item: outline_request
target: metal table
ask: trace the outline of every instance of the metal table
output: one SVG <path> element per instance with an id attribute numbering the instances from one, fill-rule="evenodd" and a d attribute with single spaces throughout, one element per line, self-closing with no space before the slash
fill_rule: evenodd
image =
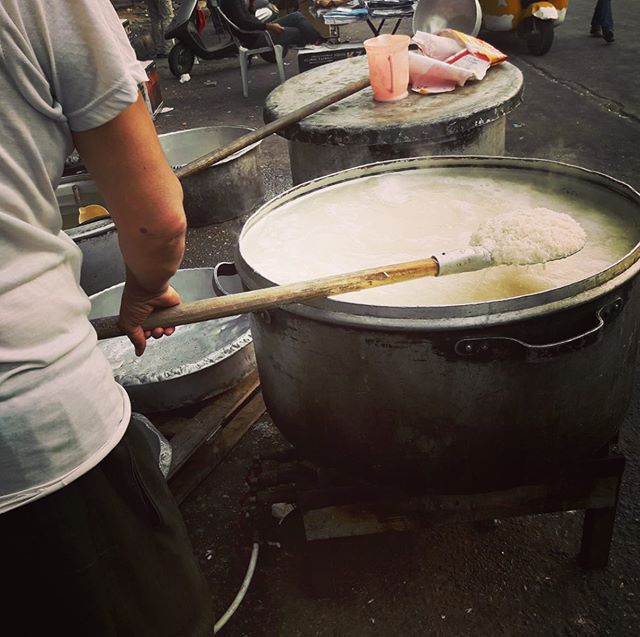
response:
<path id="1" fill-rule="evenodd" d="M 366 22 L 374 37 L 380 35 L 387 20 L 396 20 L 391 32 L 392 35 L 396 33 L 403 19 L 407 18 L 412 20 L 413 14 L 390 14 L 377 18 L 370 13 L 368 17 L 355 17 L 348 21 L 344 19 L 337 23 L 331 21 L 326 19 L 324 13 L 320 13 L 319 15 L 330 30 L 330 37 L 334 39 L 340 39 L 340 34 L 339 30 L 341 26 L 347 26 L 359 22 Z M 377 19 L 379 21 L 377 25 L 373 22 Z"/>

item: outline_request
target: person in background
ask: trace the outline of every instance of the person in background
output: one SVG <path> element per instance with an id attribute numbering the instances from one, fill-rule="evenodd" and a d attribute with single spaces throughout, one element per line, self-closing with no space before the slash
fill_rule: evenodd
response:
<path id="1" fill-rule="evenodd" d="M 132 412 L 126 392 L 114 381 L 110 364 L 97 346 L 96 334 L 88 320 L 90 301 L 79 286 L 81 251 L 63 230 L 55 192 L 66 159 L 75 146 L 98 185 L 115 224 L 127 269 L 119 321 L 140 356 L 148 338 L 171 334 L 172 327 L 145 331 L 140 325 L 155 309 L 179 304 L 179 296 L 168 284 L 183 258 L 186 225 L 180 186 L 165 158 L 152 121 L 137 86 L 146 79 L 109 0 L 43 3 L 39 0 L 2 0 L 0 8 L 0 310 L 0 560 L 3 583 L 0 607 L 3 635 L 35 637 L 52 634 L 73 637 L 201 637 L 213 635 L 212 599 L 190 544 L 182 517 L 158 464 L 159 441 L 147 419 Z"/>
<path id="2" fill-rule="evenodd" d="M 241 42 L 248 48 L 257 48 L 269 45 L 267 39 L 260 31 L 268 31 L 274 43 L 286 46 L 294 45 L 302 47 L 311 44 L 320 44 L 323 40 L 322 36 L 316 31 L 301 13 L 297 11 L 274 19 L 267 22 L 263 22 L 255 16 L 255 6 L 252 0 L 221 0 L 221 9 L 230 21 L 240 29 L 248 31 L 255 31 L 259 33 L 245 34 L 238 31 L 237 35 Z"/>
<path id="3" fill-rule="evenodd" d="M 281 12 L 287 13 L 299 11 L 310 26 L 314 28 L 324 42 L 331 37 L 331 28 L 319 17 L 311 12 L 311 8 L 315 6 L 314 0 L 294 0 L 290 1 L 284 0 L 277 0 L 273 3 L 268 0 L 254 0 L 255 15 L 263 22 L 267 22 L 275 20 Z M 343 3 L 349 0 L 342 0 Z"/>
<path id="4" fill-rule="evenodd" d="M 300 0 L 299 5 L 299 11 L 316 30 L 326 42 L 332 35 L 331 27 L 323 22 L 325 21 L 321 17 L 317 15 L 317 10 L 321 5 L 314 0 Z"/>
<path id="5" fill-rule="evenodd" d="M 597 0 L 591 22 L 591 26 L 590 35 L 594 37 L 602 37 L 608 43 L 614 42 L 614 25 L 611 4 L 611 0 Z"/>
<path id="6" fill-rule="evenodd" d="M 165 33 L 169 26 L 174 16 L 172 0 L 146 0 L 150 21 L 152 41 L 155 51 L 156 58 L 166 58 L 173 45 L 173 40 L 165 40 Z"/>
<path id="7" fill-rule="evenodd" d="M 255 0 L 253 3 L 253 14 L 262 22 L 269 22 L 277 18 L 278 14 L 280 13 L 280 9 L 273 3 L 268 0 Z"/>

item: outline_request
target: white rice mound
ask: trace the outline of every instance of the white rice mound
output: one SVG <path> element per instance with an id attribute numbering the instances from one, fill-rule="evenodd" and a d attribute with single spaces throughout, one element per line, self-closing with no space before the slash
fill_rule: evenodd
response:
<path id="1" fill-rule="evenodd" d="M 525 265 L 545 262 L 569 256 L 582 249 L 586 243 L 586 234 L 582 226 L 569 215 L 541 207 L 495 215 L 483 223 L 471 237 L 470 245 L 484 247 L 490 252 L 496 265 Z"/>

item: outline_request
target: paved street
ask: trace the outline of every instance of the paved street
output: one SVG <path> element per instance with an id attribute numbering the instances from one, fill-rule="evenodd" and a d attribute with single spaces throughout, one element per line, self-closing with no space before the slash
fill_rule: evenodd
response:
<path id="1" fill-rule="evenodd" d="M 436 527 L 417 533 L 368 538 L 339 544 L 323 563 L 324 574 L 335 579 L 337 594 L 321 599 L 311 597 L 303 582 L 301 552 L 292 544 L 263 547 L 254 579 L 245 601 L 221 634 L 230 637 L 303 637 L 434 636 L 459 637 L 638 636 L 640 630 L 640 390 L 639 382 L 622 434 L 620 448 L 628 458 L 609 568 L 587 572 L 575 564 L 580 541 L 582 513 L 567 513 L 509 520 L 488 531 L 464 525 Z M 492 39 L 525 74 L 524 102 L 508 117 L 506 154 L 554 159 L 601 171 L 640 188 L 640 80 L 638 72 L 640 13 L 634 0 L 614 0 L 615 43 L 607 45 L 603 40 L 587 37 L 593 2 L 573 3 L 549 53 L 543 57 L 528 56 L 525 45 L 511 37 Z M 279 447 L 283 442 L 269 420 L 259 423 L 222 465 L 186 502 L 184 511 L 193 541 L 214 593 L 217 612 L 224 612 L 240 585 L 249 556 L 250 542 L 240 525 L 243 478 L 254 454 Z M 187 84 L 179 84 L 160 62 L 165 105 L 175 109 L 157 118 L 159 133 L 214 124 L 261 125 L 263 100 L 277 84 L 275 68 L 260 61 L 251 66 L 250 98 L 242 98 L 237 60 L 199 63 Z M 185 266 L 204 266 L 231 258 L 241 220 L 190 231 Z M 261 161 L 269 197 L 290 186 L 286 141 L 275 136 L 262 142 Z M 366 27 L 343 29 L 354 39 L 367 35 Z M 287 74 L 295 74 L 296 62 L 290 53 Z"/>
<path id="2" fill-rule="evenodd" d="M 511 59 L 525 74 L 525 101 L 513 115 L 507 139 L 507 153 L 560 160 L 601 171 L 626 181 L 637 188 L 640 184 L 639 162 L 637 148 L 640 119 L 640 79 L 635 71 L 640 51 L 635 36 L 640 18 L 632 0 L 614 3 L 614 17 L 616 21 L 616 41 L 608 46 L 602 39 L 587 37 L 593 3 L 574 3 L 570 5 L 567 21 L 556 30 L 554 45 L 545 57 L 526 56 L 522 42 L 519 48 L 524 53 L 513 55 Z"/>

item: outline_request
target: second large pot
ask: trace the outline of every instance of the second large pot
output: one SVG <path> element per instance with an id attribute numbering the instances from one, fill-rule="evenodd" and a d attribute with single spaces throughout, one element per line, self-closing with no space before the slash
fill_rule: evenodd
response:
<path id="1" fill-rule="evenodd" d="M 559 471 L 599 450 L 616 434 L 629 403 L 637 348 L 640 291 L 637 279 L 640 231 L 640 196 L 629 187 L 603 175 L 553 162 L 504 158 L 445 157 L 402 160 L 353 169 L 299 186 L 264 205 L 248 222 L 240 238 L 237 265 L 245 287 L 253 289 L 271 284 L 243 258 L 243 241 L 254 224 L 285 203 L 319 189 L 351 179 L 397 171 L 431 169 L 517 180 L 534 180 L 567 196 L 588 199 L 624 218 L 636 248 L 595 276 L 545 292 L 472 305 L 418 307 L 387 307 L 323 300 L 253 315 L 252 330 L 264 398 L 275 424 L 294 445 L 312 459 L 378 480 L 417 484 L 441 491 L 473 491 L 510 486 Z"/>
<path id="2" fill-rule="evenodd" d="M 250 146 L 221 161 L 197 174 L 191 175 L 182 180 L 185 212 L 189 226 L 195 227 L 218 223 L 251 213 L 264 201 L 264 186 L 257 160 L 260 141 Z M 227 145 L 253 129 L 236 126 L 212 126 L 197 128 L 160 135 L 159 139 L 169 163 L 175 169 Z"/>

